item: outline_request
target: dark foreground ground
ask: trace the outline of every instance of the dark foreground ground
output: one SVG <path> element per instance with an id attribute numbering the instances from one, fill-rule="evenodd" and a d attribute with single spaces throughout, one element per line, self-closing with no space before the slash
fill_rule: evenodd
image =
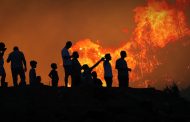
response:
<path id="1" fill-rule="evenodd" d="M 0 120 L 17 122 L 15 121 L 24 121 L 26 122 L 31 121 L 36 122 L 49 121 L 68 122 L 73 121 L 80 122 L 98 122 L 102 121 L 107 122 L 127 122 L 125 121 L 134 122 L 176 122 L 174 121 L 183 122 L 190 122 L 190 103 L 184 99 L 180 97 L 173 96 L 157 90 L 151 89 L 133 89 L 131 88 L 123 90 L 115 88 L 109 89 L 69 89 L 63 88 L 53 89 L 48 87 L 38 88 L 12 88 L 4 89 L 0 88 Z"/>

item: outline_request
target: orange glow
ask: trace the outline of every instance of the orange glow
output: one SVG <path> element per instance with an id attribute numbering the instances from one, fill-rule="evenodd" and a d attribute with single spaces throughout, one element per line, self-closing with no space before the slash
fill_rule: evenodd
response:
<path id="1" fill-rule="evenodd" d="M 118 86 L 117 73 L 115 69 L 115 61 L 120 57 L 119 54 L 121 50 L 125 50 L 128 54 L 127 60 L 128 62 L 128 66 L 133 69 L 130 73 L 130 87 L 146 87 L 153 86 L 161 90 L 167 83 L 171 83 L 174 80 L 179 83 L 182 88 L 189 85 L 190 73 L 190 57 L 188 56 L 190 51 L 190 0 L 135 0 L 131 1 L 127 0 L 123 0 L 119 1 L 115 0 L 101 2 L 97 0 L 85 0 L 81 1 L 65 0 L 60 1 L 44 0 L 37 1 L 15 0 L 1 0 L 0 9 L 0 23 L 1 27 L 0 32 L 0 40 L 6 44 L 7 50 L 4 56 L 5 63 L 4 65 L 7 75 L 6 80 L 9 86 L 13 86 L 10 64 L 5 62 L 9 53 L 12 52 L 14 46 L 18 46 L 19 48 L 25 55 L 27 62 L 26 82 L 29 83 L 29 73 L 30 67 L 29 62 L 34 59 L 38 62 L 36 70 L 37 74 L 42 77 L 42 82 L 47 85 L 49 85 L 51 79 L 47 76 L 51 70 L 50 63 L 58 63 L 59 82 L 59 86 L 64 86 L 64 70 L 62 64 L 61 50 L 65 45 L 66 41 L 71 40 L 73 43 L 72 51 L 78 51 L 80 54 L 80 59 L 81 65 L 86 64 L 92 65 L 107 53 L 111 53 L 112 59 L 111 64 L 112 64 L 114 79 L 114 86 Z M 102 63 L 94 70 L 98 72 L 98 76 L 103 80 L 103 64 Z"/>
<path id="2" fill-rule="evenodd" d="M 163 48 L 170 43 L 176 41 L 180 41 L 180 38 L 190 35 L 190 31 L 186 23 L 186 18 L 183 9 L 182 9 L 176 5 L 170 5 L 165 1 L 149 0 L 147 6 L 137 7 L 134 11 L 135 13 L 134 20 L 136 24 L 136 28 L 134 30 L 133 35 L 128 42 L 127 42 L 122 46 L 117 49 L 103 49 L 102 46 L 96 43 L 89 39 L 80 40 L 73 46 L 72 50 L 75 50 L 79 52 L 80 56 L 79 60 L 80 60 L 81 64 L 89 64 L 90 67 L 103 56 L 107 53 L 110 53 L 112 57 L 112 61 L 111 62 L 113 70 L 114 78 L 114 83 L 117 87 L 117 77 L 115 67 L 115 61 L 119 58 L 119 54 L 121 50 L 127 51 L 128 55 L 127 62 L 128 60 L 128 66 L 133 69 L 130 75 L 130 81 L 133 86 L 138 87 L 147 87 L 152 81 L 148 81 L 150 80 L 143 78 L 146 74 L 150 73 L 159 66 L 161 62 L 157 59 L 156 54 L 159 49 Z M 102 80 L 103 80 L 103 65 L 99 64 L 101 65 L 95 69 Z M 181 3 L 187 2 L 186 0 Z M 141 82 L 135 82 L 141 80 Z M 178 3 L 181 1 L 177 1 Z M 180 4 L 183 5 L 185 4 Z"/>

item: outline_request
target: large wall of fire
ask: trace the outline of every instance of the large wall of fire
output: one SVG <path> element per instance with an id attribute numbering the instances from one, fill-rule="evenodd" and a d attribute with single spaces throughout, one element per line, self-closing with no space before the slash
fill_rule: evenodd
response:
<path id="1" fill-rule="evenodd" d="M 0 40 L 4 41 L 8 49 L 5 54 L 5 59 L 12 50 L 13 46 L 19 46 L 20 48 L 25 54 L 28 64 L 28 69 L 29 71 L 29 61 L 33 59 L 38 60 L 37 74 L 42 76 L 43 83 L 50 84 L 48 74 L 51 69 L 50 65 L 53 61 L 59 65 L 58 69 L 61 81 L 59 83 L 60 86 L 64 85 L 63 81 L 64 71 L 62 67 L 61 50 L 64 46 L 67 40 L 72 40 L 74 44 L 72 50 L 78 51 L 80 55 L 79 61 L 83 64 L 88 64 L 91 66 L 106 53 L 110 53 L 112 57 L 112 64 L 114 75 L 114 86 L 118 86 L 117 77 L 117 73 L 115 69 L 115 62 L 121 50 L 126 50 L 128 54 L 128 66 L 132 68 L 132 72 L 130 74 L 130 87 L 146 87 L 151 86 L 159 88 L 162 88 L 173 82 L 177 82 L 181 87 L 185 87 L 189 85 L 190 75 L 190 60 L 189 56 L 190 48 L 190 4 L 189 0 L 136 0 L 132 1 L 122 0 L 117 1 L 85 0 L 81 1 L 75 0 L 64 0 L 60 1 L 44 0 L 39 1 L 35 0 L 28 1 L 22 0 L 0 0 Z M 12 85 L 11 73 L 9 64 L 5 63 L 5 66 L 7 74 L 7 80 L 10 86 Z M 95 69 L 98 73 L 99 77 L 103 80 L 103 65 L 101 64 Z M 27 73 L 26 72 L 28 82 L 28 71 Z"/>

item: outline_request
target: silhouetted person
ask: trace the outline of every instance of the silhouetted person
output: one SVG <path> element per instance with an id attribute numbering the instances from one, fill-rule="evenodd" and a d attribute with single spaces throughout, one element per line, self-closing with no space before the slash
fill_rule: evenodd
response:
<path id="1" fill-rule="evenodd" d="M 18 74 L 19 75 L 21 79 L 21 81 L 19 85 L 24 86 L 22 85 L 26 85 L 25 76 L 25 72 L 27 71 L 26 62 L 24 54 L 21 51 L 20 52 L 18 47 L 14 47 L 13 52 L 10 53 L 7 60 L 8 63 L 11 62 L 11 69 L 12 73 L 13 83 L 15 87 L 18 86 Z"/>
<path id="2" fill-rule="evenodd" d="M 65 73 L 65 80 L 64 78 L 65 82 L 65 86 L 68 87 L 68 79 L 71 74 L 71 69 L 72 71 L 71 66 L 72 65 L 71 58 L 73 56 L 70 55 L 68 50 L 71 48 L 72 44 L 72 43 L 73 42 L 69 41 L 67 42 L 66 43 L 66 44 L 64 48 L 62 49 L 62 53 L 63 65 Z"/>
<path id="3" fill-rule="evenodd" d="M 51 66 L 52 69 L 50 73 L 49 72 L 49 76 L 52 80 L 51 79 L 52 83 L 52 87 L 58 87 L 58 83 L 59 79 L 58 72 L 56 71 L 57 67 L 57 64 L 56 63 L 52 63 Z"/>
<path id="4" fill-rule="evenodd" d="M 5 44 L 1 42 L 0 43 L 0 70 L 1 84 L 2 87 L 7 87 L 7 83 L 5 82 L 6 74 L 4 67 L 4 57 L 3 59 L 4 55 L 5 51 L 6 51 Z"/>
<path id="5" fill-rule="evenodd" d="M 94 87 L 99 88 L 103 87 L 102 86 L 102 82 L 98 77 L 97 79 L 97 74 L 94 70 L 92 73 L 92 78 L 94 86 Z"/>
<path id="6" fill-rule="evenodd" d="M 93 83 L 91 73 L 94 68 L 100 64 L 98 63 L 102 63 L 100 62 L 104 61 L 105 58 L 101 58 L 96 64 L 91 67 L 90 67 L 86 64 L 85 64 L 82 66 L 83 72 L 81 76 L 82 76 L 82 79 L 81 79 L 85 87 L 86 86 L 93 86 Z"/>
<path id="7" fill-rule="evenodd" d="M 121 58 L 119 58 L 116 62 L 116 68 L 118 71 L 118 77 L 119 83 L 119 87 L 128 87 L 129 85 L 129 75 L 128 71 L 131 71 L 130 67 L 129 69 L 127 63 L 125 60 L 125 59 L 127 56 L 126 52 L 125 51 L 121 51 L 120 54 Z"/>
<path id="8" fill-rule="evenodd" d="M 73 55 L 72 62 L 72 71 L 71 75 L 72 79 L 71 87 L 76 87 L 80 85 L 81 83 L 81 68 L 82 70 L 80 62 L 78 60 L 79 56 L 78 52 L 74 51 L 76 52 L 73 52 L 72 57 Z"/>
<path id="9" fill-rule="evenodd" d="M 106 84 L 108 88 L 112 87 L 112 85 L 113 79 L 112 81 L 113 78 L 112 69 L 111 65 L 109 61 L 111 60 L 111 55 L 110 54 L 106 54 L 105 56 L 105 60 L 103 64 L 104 68 L 104 78 L 106 82 Z"/>
<path id="10" fill-rule="evenodd" d="M 42 86 L 43 86 L 43 84 L 41 80 L 41 76 L 37 76 L 36 79 L 36 86 L 39 86 L 37 87 Z"/>
<path id="11" fill-rule="evenodd" d="M 37 62 L 33 60 L 29 62 L 31 63 L 30 64 L 31 68 L 29 72 L 29 80 L 30 86 L 36 86 L 37 84 L 37 79 L 36 72 Z"/>

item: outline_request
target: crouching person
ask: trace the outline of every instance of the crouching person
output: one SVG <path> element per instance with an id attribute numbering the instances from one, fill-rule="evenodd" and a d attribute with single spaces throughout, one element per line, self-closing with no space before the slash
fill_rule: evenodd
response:
<path id="1" fill-rule="evenodd" d="M 101 88 L 103 83 L 102 82 L 97 76 L 97 74 L 94 70 L 92 73 L 92 77 L 93 83 L 95 88 Z"/>
<path id="2" fill-rule="evenodd" d="M 34 60 L 30 61 L 30 64 L 31 68 L 29 72 L 29 83 L 31 87 L 33 87 L 42 86 L 43 84 L 41 82 L 41 77 L 40 76 L 36 76 L 36 75 L 37 61 Z"/>

